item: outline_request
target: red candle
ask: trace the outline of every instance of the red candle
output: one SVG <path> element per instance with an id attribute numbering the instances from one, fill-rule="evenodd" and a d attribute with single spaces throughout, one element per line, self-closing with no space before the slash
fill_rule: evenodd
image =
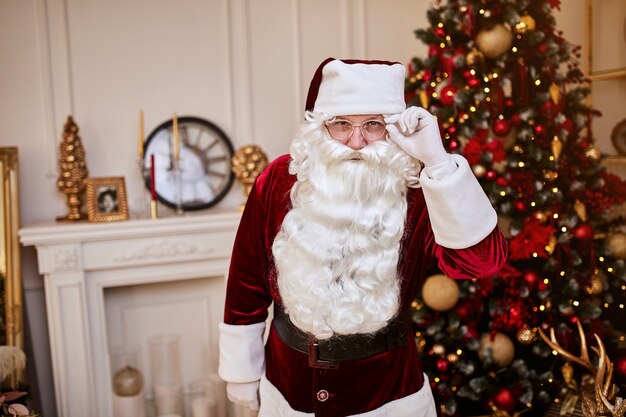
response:
<path id="1" fill-rule="evenodd" d="M 150 183 L 151 199 L 154 201 L 158 200 L 157 199 L 156 195 L 155 180 L 155 155 L 151 153 L 150 158 Z"/>

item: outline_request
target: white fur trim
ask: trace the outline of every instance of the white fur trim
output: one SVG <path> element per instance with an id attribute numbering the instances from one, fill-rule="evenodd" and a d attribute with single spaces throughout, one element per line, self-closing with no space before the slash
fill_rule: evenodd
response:
<path id="1" fill-rule="evenodd" d="M 219 366 L 218 373 L 224 381 L 241 383 L 258 381 L 264 373 L 265 365 L 265 357 L 263 339 L 266 323 L 262 322 L 248 325 L 231 325 L 221 322 L 219 326 L 220 337 L 219 338 Z"/>
<path id="2" fill-rule="evenodd" d="M 427 377 L 424 373 L 424 385 L 418 392 L 383 405 L 377 409 L 364 413 L 352 416 L 355 417 L 437 417 L 434 400 Z M 314 413 L 304 413 L 292 409 L 277 388 L 263 376 L 260 385 L 260 399 L 261 405 L 258 417 L 313 417 Z"/>
<path id="3" fill-rule="evenodd" d="M 326 64 L 322 70 L 322 77 L 313 111 L 333 116 L 342 115 L 377 114 L 393 114 L 400 113 L 406 109 L 404 98 L 405 68 L 402 64 L 372 64 L 360 63 L 348 64 L 336 59 Z"/>
<path id="4" fill-rule="evenodd" d="M 448 175 L 437 179 L 430 178 L 426 169 L 420 174 L 420 180 L 430 218 L 435 240 L 439 245 L 453 249 L 463 249 L 478 243 L 492 232 L 497 223 L 497 215 L 490 202 L 471 170 L 467 161 L 461 155 L 453 154 L 451 156 L 458 167 L 455 171 Z"/>

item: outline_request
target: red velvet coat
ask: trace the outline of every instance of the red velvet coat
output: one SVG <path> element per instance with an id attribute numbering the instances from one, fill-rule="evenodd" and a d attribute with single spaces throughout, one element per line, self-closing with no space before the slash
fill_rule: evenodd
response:
<path id="1" fill-rule="evenodd" d="M 357 414 L 373 410 L 389 402 L 413 394 L 423 386 L 423 373 L 414 343 L 366 359 L 342 363 L 337 370 L 322 370 L 309 368 L 307 356 L 286 346 L 272 327 L 265 349 L 266 361 L 266 377 L 283 395 L 293 409 L 321 416 L 343 416 Z M 264 321 L 268 315 L 268 308 L 272 302 L 281 305 L 272 253 L 273 241 L 291 204 L 289 193 L 296 179 L 288 173 L 289 156 L 285 155 L 272 162 L 258 178 L 248 199 L 236 237 L 228 280 L 224 322 L 231 325 L 247 325 Z M 507 251 L 506 241 L 497 228 L 481 242 L 467 249 L 453 250 L 438 245 L 435 241 L 421 189 L 410 189 L 407 196 L 408 204 L 406 227 L 401 243 L 399 269 L 402 278 L 401 291 L 401 310 L 407 310 L 421 287 L 428 270 L 435 262 L 447 276 L 455 278 L 474 278 L 492 275 L 505 260 Z M 326 389 L 330 395 L 328 400 L 321 402 L 315 399 L 319 389 Z"/>

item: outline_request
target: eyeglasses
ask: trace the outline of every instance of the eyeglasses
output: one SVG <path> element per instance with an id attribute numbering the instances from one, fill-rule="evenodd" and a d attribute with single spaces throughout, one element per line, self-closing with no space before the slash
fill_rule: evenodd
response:
<path id="1" fill-rule="evenodd" d="M 386 126 L 384 122 L 379 120 L 368 120 L 363 122 L 362 124 L 356 125 L 346 120 L 333 120 L 335 121 L 326 122 L 325 125 L 331 137 L 337 140 L 344 141 L 350 138 L 354 132 L 354 128 L 360 128 L 363 136 L 369 141 L 381 140 L 386 134 Z"/>

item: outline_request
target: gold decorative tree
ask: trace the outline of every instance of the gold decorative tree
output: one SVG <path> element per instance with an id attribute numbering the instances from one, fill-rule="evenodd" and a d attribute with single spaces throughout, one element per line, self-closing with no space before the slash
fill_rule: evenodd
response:
<path id="1" fill-rule="evenodd" d="M 88 172 L 85 160 L 85 152 L 78 133 L 79 129 L 71 115 L 69 115 L 64 126 L 62 139 L 59 145 L 59 175 L 57 181 L 57 188 L 66 195 L 69 212 L 66 216 L 57 217 L 57 221 L 75 221 L 84 219 L 88 216 L 80 210 L 83 202 L 85 184 L 85 180 L 88 176 Z"/>
<path id="2" fill-rule="evenodd" d="M 238 181 L 242 183 L 244 187 L 244 192 L 246 200 L 250 192 L 253 184 L 257 177 L 268 164 L 268 160 L 267 156 L 258 145 L 245 145 L 237 150 L 232 157 L 232 170 Z"/>

